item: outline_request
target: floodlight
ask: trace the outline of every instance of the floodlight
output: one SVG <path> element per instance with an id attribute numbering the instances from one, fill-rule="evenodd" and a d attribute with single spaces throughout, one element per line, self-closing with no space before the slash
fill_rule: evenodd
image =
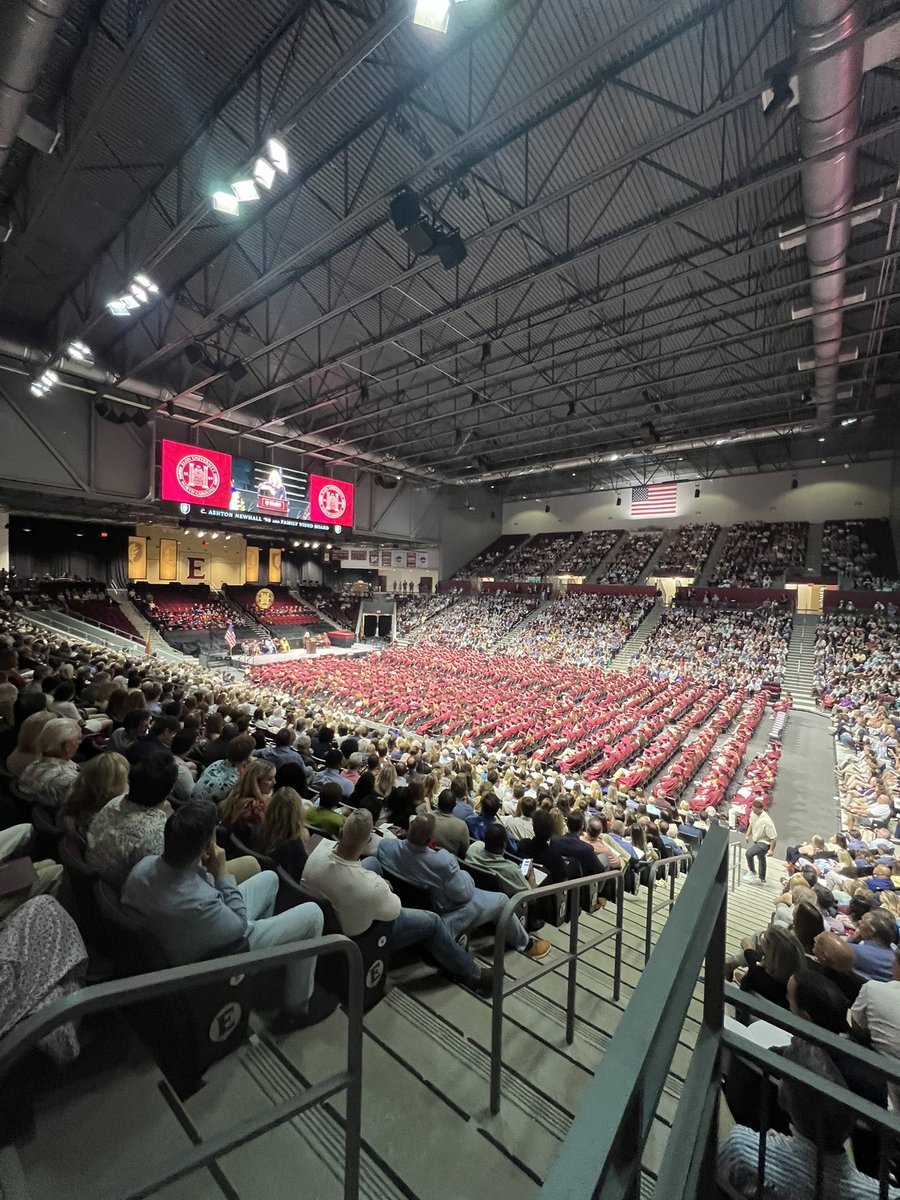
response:
<path id="1" fill-rule="evenodd" d="M 856 417 L 847 417 L 841 421 L 841 425 L 844 427 L 850 426 L 856 423 L 857 419 Z"/>
<path id="2" fill-rule="evenodd" d="M 274 166 L 265 158 L 261 157 L 256 160 L 253 170 L 253 177 L 257 184 L 267 190 L 271 188 L 275 177 L 276 172 Z"/>
<path id="3" fill-rule="evenodd" d="M 52 370 L 45 370 L 42 377 L 42 380 L 46 380 L 48 384 L 58 382 L 59 377 L 56 371 Z"/>
<path id="4" fill-rule="evenodd" d="M 239 201 L 254 201 L 259 199 L 259 193 L 253 180 L 251 179 L 242 179 L 232 183 L 232 190 Z"/>
<path id="5" fill-rule="evenodd" d="M 133 281 L 129 288 L 131 293 L 141 304 L 149 302 L 149 294 L 145 288 Z"/>
<path id="6" fill-rule="evenodd" d="M 120 299 L 120 303 L 130 312 L 140 307 L 140 301 L 132 295 L 128 294 L 124 294 Z"/>
<path id="7" fill-rule="evenodd" d="M 113 315 L 118 317 L 129 316 L 131 306 L 125 304 L 122 299 L 117 299 L 110 301 L 107 305 L 108 311 Z"/>
<path id="8" fill-rule="evenodd" d="M 413 23 L 424 28 L 428 28 L 444 34 L 448 29 L 451 0 L 416 0 L 413 16 Z"/>
<path id="9" fill-rule="evenodd" d="M 148 291 L 155 293 L 159 291 L 158 286 L 147 276 L 143 273 L 134 275 L 134 282 Z"/>
<path id="10" fill-rule="evenodd" d="M 30 390 L 33 395 L 40 397 L 44 396 L 45 392 L 44 388 L 40 386 L 40 384 L 34 381 L 30 386 Z"/>
<path id="11" fill-rule="evenodd" d="M 278 171 L 287 175 L 289 168 L 287 150 L 283 143 L 274 138 L 268 140 L 266 151 L 266 157 L 273 167 Z"/>
<path id="12" fill-rule="evenodd" d="M 218 191 L 212 195 L 212 202 L 214 210 L 230 216 L 235 216 L 239 215 L 239 201 L 237 196 L 232 192 Z"/>

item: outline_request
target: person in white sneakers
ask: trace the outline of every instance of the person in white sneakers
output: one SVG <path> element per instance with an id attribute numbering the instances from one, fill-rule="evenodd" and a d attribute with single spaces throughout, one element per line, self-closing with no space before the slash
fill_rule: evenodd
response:
<path id="1" fill-rule="evenodd" d="M 764 883 L 766 879 L 766 859 L 774 853 L 778 835 L 772 819 L 765 810 L 762 801 L 753 801 L 746 837 L 747 846 L 746 857 L 748 869 L 744 876 L 744 882 Z M 758 860 L 758 876 L 753 861 Z"/>

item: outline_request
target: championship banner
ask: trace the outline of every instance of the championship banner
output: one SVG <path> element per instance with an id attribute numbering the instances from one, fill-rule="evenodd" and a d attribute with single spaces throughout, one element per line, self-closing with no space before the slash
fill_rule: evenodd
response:
<path id="1" fill-rule="evenodd" d="M 245 584 L 259 583 L 259 547 L 247 545 L 245 559 Z"/>
<path id="2" fill-rule="evenodd" d="M 269 553 L 269 560 L 268 575 L 269 583 L 281 583 L 281 550 L 276 548 L 270 548 Z"/>
<path id="3" fill-rule="evenodd" d="M 381 554 L 381 565 L 383 568 L 387 568 L 391 567 L 392 561 L 391 551 L 383 551 Z"/>
<path id="4" fill-rule="evenodd" d="M 132 580 L 146 580 L 147 576 L 148 544 L 148 537 L 130 535 L 128 539 L 127 564 L 127 579 Z"/>
<path id="5" fill-rule="evenodd" d="M 178 542 L 174 539 L 160 539 L 159 545 L 159 578 L 161 582 L 167 582 L 176 581 L 178 576 L 177 557 Z"/>
<path id="6" fill-rule="evenodd" d="M 416 564 L 416 551 L 406 551 L 406 568 L 415 568 Z"/>

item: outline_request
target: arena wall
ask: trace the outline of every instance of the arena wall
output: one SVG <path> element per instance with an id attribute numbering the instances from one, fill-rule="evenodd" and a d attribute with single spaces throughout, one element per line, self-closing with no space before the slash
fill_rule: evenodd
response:
<path id="1" fill-rule="evenodd" d="M 885 460 L 843 466 L 829 466 L 796 472 L 778 472 L 694 481 L 680 481 L 678 485 L 678 516 L 671 518 L 632 521 L 629 517 L 631 481 L 619 490 L 543 497 L 539 500 L 509 501 L 503 507 L 502 533 L 534 533 L 557 530 L 600 529 L 606 526 L 630 528 L 675 526 L 693 522 L 714 522 L 723 526 L 751 520 L 774 521 L 804 520 L 817 524 L 829 519 L 890 517 L 892 463 Z M 693 496 L 697 485 L 702 493 L 698 500 Z M 791 480 L 797 477 L 799 487 L 792 489 Z M 621 497 L 621 506 L 616 505 L 617 495 Z"/>

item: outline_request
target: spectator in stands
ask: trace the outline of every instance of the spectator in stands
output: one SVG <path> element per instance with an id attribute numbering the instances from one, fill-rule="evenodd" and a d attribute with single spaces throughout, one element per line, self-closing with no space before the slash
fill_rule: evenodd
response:
<path id="1" fill-rule="evenodd" d="M 262 853 L 271 858 L 277 866 L 283 868 L 297 883 L 301 880 L 307 859 L 307 846 L 309 835 L 305 819 L 305 812 L 301 797 L 294 788 L 283 786 L 276 789 L 268 803 L 257 838 L 257 843 Z"/>
<path id="2" fill-rule="evenodd" d="M 851 1163 L 845 1147 L 853 1125 L 853 1114 L 843 1105 L 829 1097 L 828 1092 L 835 1087 L 846 1086 L 844 1078 L 824 1050 L 798 1037 L 783 1052 L 785 1058 L 822 1079 L 823 1090 L 814 1092 L 786 1076 L 779 1087 L 779 1101 L 790 1121 L 792 1137 L 771 1130 L 765 1137 L 765 1152 L 762 1183 L 759 1177 L 761 1160 L 758 1132 L 739 1124 L 731 1131 L 720 1150 L 716 1173 L 718 1182 L 729 1196 L 778 1200 L 879 1200 L 879 1181 L 859 1172 Z M 890 1200 L 900 1196 L 896 1188 L 887 1189 Z M 820 1151 L 822 1156 L 821 1176 L 817 1170 Z"/>
<path id="3" fill-rule="evenodd" d="M 501 806 L 499 798 L 493 792 L 484 794 L 481 798 L 479 811 L 466 818 L 465 822 L 472 841 L 483 841 L 486 830 L 497 821 Z"/>
<path id="4" fill-rule="evenodd" d="M 93 818 L 88 828 L 86 857 L 88 864 L 117 891 L 122 887 L 133 865 L 146 855 L 159 854 L 163 839 L 163 829 L 172 810 L 168 799 L 177 779 L 177 768 L 172 756 L 160 748 L 146 755 L 131 767 L 128 778 L 127 794 L 116 795 Z"/>
<path id="5" fill-rule="evenodd" d="M 773 822 L 760 800 L 755 800 L 752 805 L 745 841 L 747 845 L 746 858 L 748 869 L 744 876 L 744 881 L 762 884 L 766 879 L 766 859 L 774 853 L 778 835 Z M 758 860 L 758 875 L 754 864 L 754 860 Z"/>
<path id="6" fill-rule="evenodd" d="M 80 723 L 68 718 L 54 718 L 42 728 L 38 744 L 40 757 L 24 769 L 20 778 L 19 788 L 25 796 L 49 808 L 58 809 L 63 806 L 71 791 L 78 774 L 78 765 L 72 761 L 81 744 L 82 734 Z"/>
<path id="7" fill-rule="evenodd" d="M 45 725 L 53 719 L 53 714 L 46 710 L 33 713 L 24 720 L 19 728 L 16 746 L 6 759 L 6 769 L 12 776 L 19 777 L 30 764 L 37 761 L 40 755 L 39 747 L 40 735 Z"/>
<path id="8" fill-rule="evenodd" d="M 887 982 L 893 980 L 894 951 L 893 946 L 898 940 L 897 922 L 886 912 L 875 910 L 865 914 L 858 922 L 856 937 L 850 940 L 857 974 L 866 980 Z"/>
<path id="9" fill-rule="evenodd" d="M 553 844 L 556 836 L 554 822 L 548 809 L 537 808 L 532 818 L 533 828 L 533 838 L 520 840 L 517 845 L 517 854 L 523 858 L 529 857 L 547 873 L 551 884 L 564 882 L 568 877 L 565 861 L 557 845 Z"/>
<path id="10" fill-rule="evenodd" d="M 146 737 L 150 727 L 151 715 L 146 709 L 134 709 L 125 713 L 120 727 L 114 730 L 109 740 L 109 748 L 126 755 L 133 745 L 138 741 Z"/>
<path id="11" fill-rule="evenodd" d="M 344 814 L 338 810 L 343 800 L 343 794 L 339 786 L 333 780 L 322 784 L 317 807 L 311 808 L 306 812 L 306 822 L 309 827 L 329 837 L 337 837 L 344 823 Z"/>
<path id="12" fill-rule="evenodd" d="M 900 1070 L 900 945 L 895 949 L 892 967 L 892 978 L 888 980 L 867 980 L 862 986 L 849 1014 L 850 1025 L 858 1039 L 889 1059 L 894 1070 Z M 895 1113 L 900 1111 L 900 1085 L 889 1082 L 888 1087 L 892 1108 Z"/>
<path id="13" fill-rule="evenodd" d="M 523 875 L 520 864 L 505 856 L 506 836 L 504 827 L 497 822 L 488 826 L 482 841 L 475 841 L 471 844 L 465 857 L 467 864 L 493 875 L 499 880 L 502 891 L 508 896 L 513 896 L 523 891 L 527 891 L 537 886 L 533 864 L 529 868 L 527 875 Z"/>
<path id="14" fill-rule="evenodd" d="M 320 759 L 324 759 L 327 752 L 331 749 L 334 738 L 334 730 L 327 726 L 323 725 L 311 736 L 311 750 L 314 757 Z"/>
<path id="15" fill-rule="evenodd" d="M 226 744 L 222 739 L 222 734 L 225 724 L 224 718 L 218 713 L 209 712 L 206 717 L 203 737 L 195 743 L 192 756 L 202 770 L 218 758 L 224 757 Z"/>
<path id="16" fill-rule="evenodd" d="M 196 728 L 181 728 L 174 736 L 171 743 L 171 751 L 174 757 L 178 771 L 178 779 L 172 793 L 174 802 L 185 803 L 191 798 L 192 792 L 197 776 L 197 767 L 190 757 L 196 738 Z"/>
<path id="17" fill-rule="evenodd" d="M 278 730 L 275 736 L 274 746 L 268 747 L 254 751 L 254 757 L 270 762 L 277 768 L 287 763 L 304 766 L 302 756 L 294 747 L 294 735 L 292 730 L 286 727 Z"/>
<path id="18" fill-rule="evenodd" d="M 532 817 L 537 806 L 537 797 L 528 797 L 523 794 L 518 801 L 516 812 L 512 815 L 499 817 L 500 821 L 504 824 L 508 837 L 514 842 L 532 838 L 534 833 Z"/>
<path id="19" fill-rule="evenodd" d="M 237 886 L 234 876 L 227 874 L 225 853 L 215 842 L 217 811 L 214 803 L 192 800 L 169 817 L 164 830 L 164 850 L 161 856 L 147 856 L 133 868 L 122 891 L 122 905 L 156 938 L 170 964 L 188 963 L 236 951 L 246 942 L 252 950 L 304 941 L 321 936 L 323 925 L 322 912 L 316 904 L 302 904 L 273 917 L 279 876 L 267 870 Z M 273 1027 L 280 1032 L 313 1024 L 317 1015 L 310 1007 L 314 981 L 314 960 L 287 965 L 283 1014 Z"/>
<path id="20" fill-rule="evenodd" d="M 246 844 L 253 844 L 265 814 L 269 800 L 275 788 L 276 776 L 275 766 L 269 762 L 251 759 L 225 798 L 218 804 L 220 821 L 228 832 L 234 834 Z"/>
<path id="21" fill-rule="evenodd" d="M 246 734 L 240 734 L 229 739 L 226 746 L 226 754 L 224 759 L 214 761 L 203 773 L 193 788 L 191 799 L 209 800 L 217 804 L 225 798 L 249 763 L 255 746 L 253 738 Z"/>
<path id="22" fill-rule="evenodd" d="M 125 752 L 130 762 L 137 762 L 145 755 L 154 753 L 161 748 L 168 754 L 172 754 L 172 744 L 176 735 L 181 730 L 181 723 L 177 717 L 168 715 L 160 715 L 154 719 L 148 732 L 144 737 L 137 740 Z"/>
<path id="23" fill-rule="evenodd" d="M 330 901 L 346 936 L 358 937 L 376 921 L 390 922 L 389 946 L 392 951 L 417 944 L 428 951 L 450 975 L 480 991 L 490 991 L 493 983 L 493 971 L 481 967 L 458 945 L 437 913 L 421 909 L 403 908 L 399 899 L 377 871 L 364 869 L 360 860 L 370 842 L 373 830 L 371 814 L 364 810 L 358 810 L 347 817 L 338 843 L 323 841 L 312 851 L 307 864 L 305 882 L 314 892 Z"/>
<path id="24" fill-rule="evenodd" d="M 74 702 L 75 692 L 75 685 L 70 681 L 65 681 L 53 689 L 51 701 L 47 705 L 48 710 L 56 716 L 69 718 L 80 722 L 82 718 L 79 710 Z"/>
<path id="25" fill-rule="evenodd" d="M 855 962 L 852 946 L 843 938 L 833 933 L 825 931 L 817 936 L 813 944 L 812 959 L 807 961 L 807 966 L 821 973 L 841 991 L 848 1007 L 853 1004 L 862 986 L 862 981 L 855 971 Z"/>
<path id="26" fill-rule="evenodd" d="M 343 797 L 351 797 L 355 785 L 341 773 L 343 757 L 339 749 L 330 749 L 325 752 L 324 767 L 314 775 L 314 783 L 321 789 L 327 784 L 332 783 L 338 786 Z"/>
<path id="27" fill-rule="evenodd" d="M 454 794 L 449 788 L 440 792 L 437 802 L 437 810 L 434 814 L 434 831 L 433 838 L 435 845 L 450 852 L 460 858 L 465 858 L 470 844 L 470 835 L 466 822 L 452 814 L 456 802 Z"/>
<path id="28" fill-rule="evenodd" d="M 94 817 L 114 798 L 124 796 L 128 790 L 129 764 L 124 756 L 114 751 L 108 751 L 91 759 L 82 766 L 64 807 L 63 821 L 67 831 L 84 841 Z"/>
<path id="29" fill-rule="evenodd" d="M 791 976 L 804 964 L 803 948 L 792 932 L 777 926 L 772 926 L 759 935 L 757 947 L 755 938 L 744 938 L 741 943 L 747 967 L 739 979 L 741 990 L 755 993 L 781 1007 L 788 1008 L 787 983 Z M 740 973 L 735 972 L 735 981 Z"/>
<path id="30" fill-rule="evenodd" d="M 406 839 L 383 839 L 378 848 L 377 863 L 385 870 L 426 890 L 435 908 L 441 915 L 452 938 L 498 918 L 506 902 L 506 896 L 501 893 L 488 893 L 475 888 L 472 878 L 461 871 L 456 858 L 445 850 L 432 850 L 428 847 L 434 831 L 434 815 L 413 818 Z M 507 928 L 507 943 L 531 959 L 543 959 L 553 947 L 546 940 L 531 938 L 515 916 Z M 366 866 L 374 867 L 374 860 L 366 860 Z"/>

